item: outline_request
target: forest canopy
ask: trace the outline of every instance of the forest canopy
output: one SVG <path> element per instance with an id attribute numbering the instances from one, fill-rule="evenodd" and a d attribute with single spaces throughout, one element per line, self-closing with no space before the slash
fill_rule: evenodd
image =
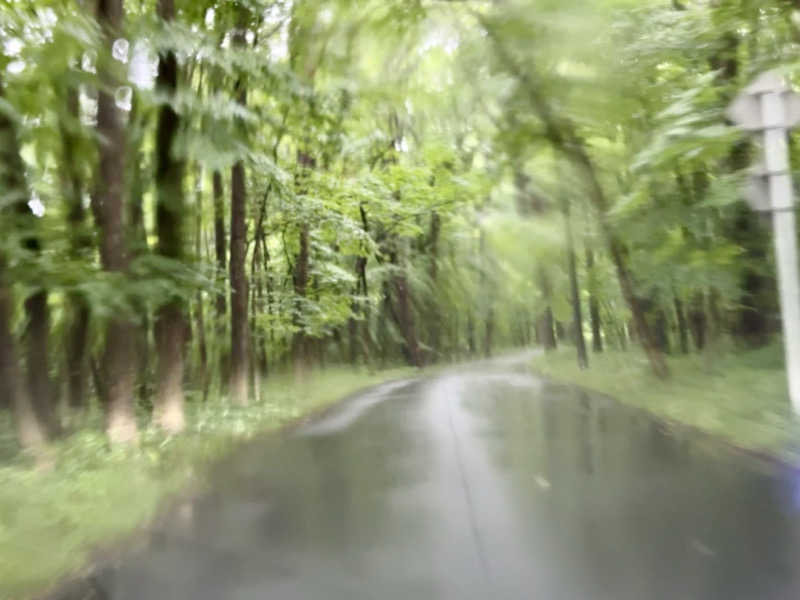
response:
<path id="1" fill-rule="evenodd" d="M 282 370 L 303 377 L 327 363 L 424 365 L 484 355 L 512 346 L 572 344 L 583 367 L 605 348 L 640 344 L 657 376 L 668 377 L 665 354 L 709 351 L 724 341 L 744 347 L 763 347 L 781 329 L 768 226 L 742 202 L 740 189 L 758 149 L 725 119 L 725 109 L 739 89 L 765 68 L 780 67 L 790 78 L 797 71 L 798 12 L 790 0 L 555 1 L 291 0 L 34 0 L 2 3 L 0 18 L 0 399 L 15 422 L 19 446 L 34 449 L 76 427 L 89 411 L 102 411 L 111 442 L 130 443 L 150 424 L 172 434 L 185 428 L 185 403 L 212 401 L 242 405 L 263 400 L 261 381 Z"/>

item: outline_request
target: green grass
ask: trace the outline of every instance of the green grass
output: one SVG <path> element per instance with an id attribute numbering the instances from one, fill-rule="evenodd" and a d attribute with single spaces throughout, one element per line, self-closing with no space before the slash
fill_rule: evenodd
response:
<path id="1" fill-rule="evenodd" d="M 782 350 L 778 345 L 756 351 L 723 353 L 674 357 L 669 360 L 671 379 L 660 381 L 651 374 L 644 355 L 637 351 L 626 352 L 616 351 L 590 356 L 591 368 L 583 372 L 577 368 L 574 349 L 565 349 L 537 357 L 534 361 L 535 370 L 556 380 L 573 383 L 585 388 L 600 391 L 621 401 L 647 410 L 664 419 L 684 423 L 725 439 L 738 446 L 771 454 L 793 463 L 800 462 L 797 443 L 800 438 L 800 425 L 791 413 L 783 365 Z"/>
<path id="2" fill-rule="evenodd" d="M 118 545 L 150 521 L 169 498 L 184 489 L 201 488 L 209 466 L 248 438 L 280 427 L 326 406 L 361 388 L 384 381 L 410 375 L 411 369 L 399 369 L 371 374 L 338 368 L 315 373 L 300 384 L 287 377 L 268 379 L 262 389 L 264 402 L 245 408 L 230 407 L 221 402 L 189 403 L 189 430 L 183 435 L 166 438 L 154 431 L 144 431 L 137 449 L 110 449 L 101 433 L 86 429 L 51 448 L 54 462 L 50 468 L 37 470 L 20 460 L 0 466 L 0 600 L 18 600 L 33 597 L 64 577 L 85 567 L 95 553 Z"/>

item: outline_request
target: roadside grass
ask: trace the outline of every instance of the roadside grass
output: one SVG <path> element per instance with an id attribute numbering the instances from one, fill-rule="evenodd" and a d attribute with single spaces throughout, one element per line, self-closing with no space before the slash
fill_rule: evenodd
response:
<path id="1" fill-rule="evenodd" d="M 612 396 L 624 403 L 643 408 L 664 419 L 686 424 L 727 440 L 736 446 L 770 454 L 795 464 L 800 463 L 800 421 L 792 415 L 786 384 L 781 345 L 773 345 L 756 351 L 721 351 L 711 354 L 669 357 L 670 379 L 662 381 L 651 374 L 645 356 L 639 351 L 611 351 L 590 356 L 590 369 L 582 371 L 577 367 L 574 348 L 566 348 L 534 358 L 534 370 L 554 380 L 571 383 Z"/>
<path id="2" fill-rule="evenodd" d="M 416 373 L 410 369 L 396 369 L 370 373 L 341 368 L 316 372 L 300 383 L 288 376 L 269 378 L 261 385 L 263 401 L 244 408 L 237 408 L 220 401 L 202 402 L 194 398 L 187 405 L 188 429 L 183 435 L 166 437 L 153 430 L 144 430 L 137 448 L 111 449 L 99 428 L 86 428 L 51 447 L 52 463 L 47 469 L 35 469 L 22 458 L 0 464 L 0 600 L 20 600 L 35 597 L 63 578 L 87 566 L 95 553 L 122 543 L 156 516 L 158 510 L 172 496 L 185 489 L 202 488 L 209 466 L 245 440 L 280 427 L 323 408 L 364 387 Z M 0 441 L 8 445 L 10 423 L 0 423 Z M 99 415 L 91 415 L 88 420 L 99 421 Z"/>

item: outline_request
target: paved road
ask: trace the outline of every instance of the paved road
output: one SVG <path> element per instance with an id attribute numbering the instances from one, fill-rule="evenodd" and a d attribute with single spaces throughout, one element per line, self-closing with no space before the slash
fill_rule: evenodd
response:
<path id="1" fill-rule="evenodd" d="M 286 436 L 252 443 L 220 471 L 213 494 L 181 507 L 148 548 L 108 576 L 103 585 L 114 600 L 475 600 L 479 599 L 608 600 L 798 600 L 800 589 L 800 474 L 741 455 L 686 433 L 671 434 L 639 412 L 626 409 L 606 399 L 546 383 L 501 363 L 446 373 L 435 378 L 388 384 L 356 397 L 325 418 Z"/>

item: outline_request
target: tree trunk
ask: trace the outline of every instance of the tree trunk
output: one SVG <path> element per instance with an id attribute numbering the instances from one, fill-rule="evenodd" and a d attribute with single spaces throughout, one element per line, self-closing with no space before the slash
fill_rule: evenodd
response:
<path id="1" fill-rule="evenodd" d="M 242 406 L 248 404 L 249 359 L 248 352 L 248 283 L 245 264 L 247 251 L 246 244 L 246 192 L 245 169 L 243 161 L 239 159 L 233 167 L 231 174 L 231 213 L 230 236 L 231 335 L 230 386 L 230 396 L 233 403 Z M 237 27 L 233 35 L 233 45 L 240 48 L 246 45 L 246 27 L 250 17 L 248 9 L 240 7 Z M 244 76 L 240 76 L 236 84 L 237 101 L 243 107 L 247 105 L 247 92 Z"/>
<path id="2" fill-rule="evenodd" d="M 554 322 L 557 340 L 562 341 L 567 337 L 566 328 L 563 322 L 559 320 L 555 320 Z"/>
<path id="3" fill-rule="evenodd" d="M 214 200 L 213 207 L 214 219 L 215 249 L 217 268 L 219 274 L 224 274 L 227 270 L 227 262 L 226 239 L 224 208 L 224 196 L 222 174 L 218 171 L 214 171 L 213 176 L 213 196 Z M 224 286 L 220 283 L 218 292 L 216 296 L 215 308 L 218 319 L 218 323 L 222 323 L 225 317 L 226 311 L 226 300 L 224 290 Z"/>
<path id="4" fill-rule="evenodd" d="M 437 288 L 439 253 L 439 241 L 441 230 L 441 219 L 437 211 L 433 211 L 430 220 L 429 245 L 428 257 L 430 261 L 429 270 L 429 275 L 432 293 L 429 305 L 429 325 L 430 345 L 436 361 L 441 354 L 441 323 L 442 319 L 437 294 Z M 491 333 L 488 329 L 493 323 L 493 317 L 487 321 L 487 352 L 491 354 Z"/>
<path id="5" fill-rule="evenodd" d="M 196 337 L 198 346 L 199 368 L 195 379 L 200 379 L 201 385 L 203 402 L 207 401 L 209 389 L 209 369 L 208 352 L 205 327 L 205 319 L 204 296 L 202 288 L 197 290 L 194 310 Z M 202 221 L 204 208 L 203 203 L 203 169 L 198 165 L 195 174 L 195 196 L 196 200 L 195 221 L 194 255 L 198 260 L 202 257 L 203 227 Z"/>
<path id="6" fill-rule="evenodd" d="M 43 445 L 48 435 L 48 424 L 37 411 L 28 386 L 23 379 L 11 323 L 13 304 L 11 285 L 7 273 L 7 260 L 4 252 L 0 252 L 0 390 L 14 411 L 18 439 L 23 448 L 34 449 Z M 27 210 L 28 191 L 24 173 L 24 166 L 20 153 L 19 143 L 14 123 L 5 111 L 0 111 L 0 185 L 7 208 L 3 208 L 0 220 L 7 236 L 13 232 L 5 228 L 16 226 L 19 214 L 18 205 L 23 204 Z M 0 99 L 4 96 L 3 82 L 0 78 Z M 34 319 L 31 323 L 42 324 L 41 319 Z M 34 374 L 29 364 L 29 377 Z M 14 208 L 16 214 L 9 212 L 8 208 Z M 30 308 L 26 305 L 26 312 L 31 313 Z"/>
<path id="7" fill-rule="evenodd" d="M 411 295 L 404 269 L 399 262 L 398 256 L 395 251 L 391 256 L 391 261 L 394 266 L 394 272 L 392 279 L 395 296 L 397 300 L 397 321 L 405 342 L 405 353 L 409 364 L 416 367 L 422 367 L 423 364 L 413 315 Z"/>
<path id="8" fill-rule="evenodd" d="M 550 307 L 548 306 L 537 320 L 537 337 L 540 343 L 546 351 L 555 350 L 557 347 L 557 342 L 555 332 L 555 325 L 552 311 Z"/>
<path id="9" fill-rule="evenodd" d="M 197 331 L 198 349 L 200 363 L 199 376 L 202 388 L 202 397 L 204 402 L 207 401 L 209 388 L 208 363 L 208 352 L 205 329 L 204 312 L 204 303 L 202 290 L 197 292 L 195 304 L 195 326 Z"/>
<path id="10" fill-rule="evenodd" d="M 129 266 L 125 245 L 125 204 L 124 200 L 125 148 L 125 134 L 121 112 L 117 107 L 113 91 L 119 84 L 119 79 L 114 71 L 117 67 L 111 57 L 111 47 L 121 33 L 123 14 L 122 0 L 97 0 L 97 19 L 104 33 L 107 52 L 99 62 L 98 77 L 102 84 L 98 92 L 97 115 L 97 130 L 99 141 L 99 160 L 97 186 L 92 202 L 100 233 L 100 254 L 102 266 L 106 271 L 123 276 Z M 102 360 L 103 387 L 106 391 L 107 431 L 112 443 L 127 443 L 135 441 L 138 436 L 133 400 L 135 354 L 130 342 L 136 334 L 136 327 L 126 315 L 112 315 L 107 327 L 105 347 Z"/>
<path id="11" fill-rule="evenodd" d="M 25 341 L 26 382 L 31 403 L 49 436 L 57 435 L 60 427 L 54 412 L 55 396 L 50 376 L 48 350 L 50 319 L 46 281 L 34 282 L 41 286 L 24 301 L 24 309 L 26 320 Z M 36 260 L 40 257 L 42 248 L 38 230 L 38 219 L 33 214 L 28 204 L 30 198 L 15 125 L 8 117 L 3 115 L 0 119 L 0 142 L 7 145 L 0 168 L 9 170 L 4 177 L 4 191 L 7 195 L 9 204 L 14 210 L 14 214 L 4 215 L 22 235 L 22 248 L 31 259 Z M 0 99 L 4 96 L 4 89 L 0 81 Z"/>
<path id="12" fill-rule="evenodd" d="M 491 357 L 494 334 L 494 305 L 492 289 L 488 275 L 489 267 L 488 254 L 486 244 L 486 233 L 483 227 L 479 225 L 479 254 L 481 262 L 480 283 L 485 303 L 485 311 L 483 317 L 485 320 L 485 325 L 483 349 L 483 355 L 487 358 Z"/>
<path id="13" fill-rule="evenodd" d="M 562 202 L 562 209 L 565 225 L 565 234 L 567 245 L 567 257 L 571 300 L 573 311 L 573 324 L 576 346 L 577 362 L 580 369 L 585 369 L 589 366 L 583 329 L 583 320 L 577 269 L 577 263 L 572 228 L 569 203 L 565 198 Z"/>
<path id="14" fill-rule="evenodd" d="M 247 349 L 248 283 L 245 270 L 246 246 L 246 198 L 244 164 L 238 161 L 232 170 L 231 225 L 230 259 L 231 311 L 231 329 L 230 394 L 233 404 L 245 406 L 248 402 L 248 353 Z"/>
<path id="15" fill-rule="evenodd" d="M 73 129 L 78 125 L 80 117 L 78 90 L 74 87 L 69 87 L 66 92 L 67 113 L 72 121 L 61 125 L 62 155 L 62 172 L 61 177 L 65 192 L 65 208 L 69 229 L 71 258 L 76 261 L 81 260 L 84 254 L 91 245 L 91 238 L 87 229 L 85 209 L 83 203 L 83 183 L 79 169 L 74 160 L 79 147 Z M 64 342 L 66 354 L 67 399 L 69 407 L 75 410 L 83 408 L 87 405 L 86 386 L 88 375 L 88 339 L 90 312 L 88 302 L 81 292 L 69 292 L 67 302 L 71 318 L 66 331 Z"/>
<path id="16" fill-rule="evenodd" d="M 355 271 L 357 279 L 355 297 L 350 305 L 353 315 L 348 321 L 349 349 L 349 356 L 351 365 L 356 365 L 358 361 L 359 351 L 363 354 L 364 361 L 368 363 L 370 358 L 369 347 L 369 332 L 368 291 L 366 273 L 367 257 L 360 256 L 356 258 Z"/>
<path id="17" fill-rule="evenodd" d="M 87 397 L 86 384 L 88 376 L 88 339 L 90 314 L 88 305 L 82 295 L 70 295 L 72 306 L 72 320 L 69 326 L 65 346 L 67 353 L 66 359 L 68 403 L 72 409 L 84 409 L 87 405 Z"/>
<path id="18" fill-rule="evenodd" d="M 594 253 L 590 248 L 586 248 L 586 263 L 589 281 L 589 312 L 592 335 L 592 349 L 594 353 L 603 353 L 603 342 L 601 324 L 600 306 L 596 292 L 597 282 L 595 270 Z"/>
<path id="19" fill-rule="evenodd" d="M 265 337 L 264 333 L 259 331 L 257 316 L 264 311 L 264 279 L 267 275 L 266 271 L 268 264 L 262 255 L 266 253 L 266 239 L 264 225 L 267 214 L 267 204 L 269 189 L 262 198 L 254 234 L 254 247 L 251 266 L 251 280 L 254 285 L 251 313 L 251 331 L 257 340 L 251 346 L 253 347 L 251 363 L 255 374 L 254 382 L 256 385 L 260 384 L 260 379 L 267 375 L 268 366 Z"/>
<path id="20" fill-rule="evenodd" d="M 170 104 L 166 103 L 160 109 L 157 129 L 155 182 L 157 195 L 156 222 L 159 255 L 176 263 L 182 262 L 184 258 L 183 220 L 184 206 L 183 178 L 185 161 L 175 157 L 175 143 L 180 127 L 180 118 Z M 158 360 L 154 419 L 156 424 L 169 433 L 178 433 L 185 428 L 183 382 L 184 364 L 184 342 L 186 338 L 187 319 L 185 305 L 178 294 L 158 309 L 155 326 L 155 337 Z M 156 87 L 170 98 L 176 94 L 178 83 L 178 69 L 177 58 L 174 51 L 169 50 L 160 57 Z M 158 16 L 165 22 L 173 21 L 175 13 L 174 0 L 158 0 Z"/>
<path id="21" fill-rule="evenodd" d="M 293 323 L 296 329 L 292 341 L 292 355 L 296 376 L 302 376 L 308 366 L 309 352 L 307 335 L 305 331 L 304 304 L 308 291 L 310 260 L 310 227 L 308 222 L 303 222 L 299 224 L 298 239 L 298 252 L 295 258 L 293 280 L 295 297 Z M 317 166 L 315 158 L 305 151 L 299 150 L 297 154 L 297 166 L 298 170 L 295 179 L 295 188 L 298 196 L 306 195 L 309 171 Z"/>
<path id="22" fill-rule="evenodd" d="M 684 355 L 689 353 L 689 339 L 688 326 L 684 306 L 682 301 L 678 296 L 674 296 L 674 303 L 678 327 L 679 341 L 681 351 Z"/>
<path id="23" fill-rule="evenodd" d="M 40 419 L 47 429 L 49 435 L 54 436 L 59 433 L 60 427 L 54 411 L 55 401 L 55 396 L 49 371 L 48 348 L 50 321 L 47 291 L 41 290 L 28 297 L 24 304 L 25 311 L 28 323 L 25 334 L 26 348 L 27 384 L 32 404 Z"/>
<path id="24" fill-rule="evenodd" d="M 492 307 L 490 306 L 487 313 L 485 328 L 484 356 L 487 358 L 491 358 L 493 350 L 494 336 L 495 324 L 494 311 Z"/>
<path id="25" fill-rule="evenodd" d="M 358 362 L 359 351 L 358 324 L 355 318 L 352 315 L 348 320 L 348 361 L 351 366 L 356 366 Z M 356 309 L 356 302 L 354 301 L 351 306 L 351 309 L 354 313 Z"/>
<path id="26" fill-rule="evenodd" d="M 642 302 L 649 308 L 646 312 L 650 318 L 650 328 L 652 332 L 655 345 L 660 352 L 666 353 L 670 353 L 670 347 L 668 331 L 668 321 L 667 316 L 664 310 L 657 301 L 647 300 Z"/>
<path id="27" fill-rule="evenodd" d="M 298 234 L 299 250 L 295 258 L 294 285 L 295 300 L 293 320 L 297 331 L 293 334 L 292 345 L 292 355 L 295 373 L 300 376 L 304 374 L 308 367 L 309 358 L 308 353 L 308 339 L 303 329 L 304 325 L 303 312 L 304 303 L 307 293 L 309 274 L 309 228 L 307 223 L 302 223 Z"/>
<path id="28" fill-rule="evenodd" d="M 24 449 L 35 451 L 45 443 L 47 436 L 47 429 L 36 413 L 27 389 L 22 380 L 16 349 L 15 341 L 11 330 L 10 317 L 13 304 L 10 287 L 7 281 L 5 262 L 4 257 L 0 257 L 0 391 L 8 401 L 14 412 L 18 441 Z"/>
<path id="29" fill-rule="evenodd" d="M 144 140 L 147 123 L 146 117 L 141 114 L 139 95 L 134 90 L 126 133 L 128 150 L 126 156 L 132 158 L 126 160 L 130 172 L 130 184 L 127 201 L 126 251 L 130 261 L 149 253 L 150 249 L 148 243 L 144 212 L 145 185 L 142 165 L 145 161 Z M 134 390 L 138 392 L 138 398 L 141 406 L 150 407 L 150 390 L 152 378 L 150 374 L 150 328 L 151 320 L 147 304 L 137 297 L 132 303 L 133 310 L 138 317 L 136 333 L 132 341 L 132 354 L 136 367 Z"/>
<path id="30" fill-rule="evenodd" d="M 692 298 L 689 313 L 689 319 L 690 329 L 696 350 L 701 351 L 705 348 L 707 337 L 707 330 L 708 326 L 705 308 L 705 296 L 703 292 L 697 292 Z"/>
<path id="31" fill-rule="evenodd" d="M 466 325 L 467 331 L 467 346 L 468 352 L 470 357 L 474 356 L 476 352 L 475 329 L 473 313 L 471 309 L 468 308 Z"/>
<path id="32" fill-rule="evenodd" d="M 545 270 L 540 266 L 537 273 L 537 278 L 541 294 L 547 303 L 546 307 L 537 320 L 537 330 L 539 341 L 546 350 L 553 350 L 557 348 L 556 326 L 553 315 L 550 303 L 552 294 L 550 280 Z"/>

